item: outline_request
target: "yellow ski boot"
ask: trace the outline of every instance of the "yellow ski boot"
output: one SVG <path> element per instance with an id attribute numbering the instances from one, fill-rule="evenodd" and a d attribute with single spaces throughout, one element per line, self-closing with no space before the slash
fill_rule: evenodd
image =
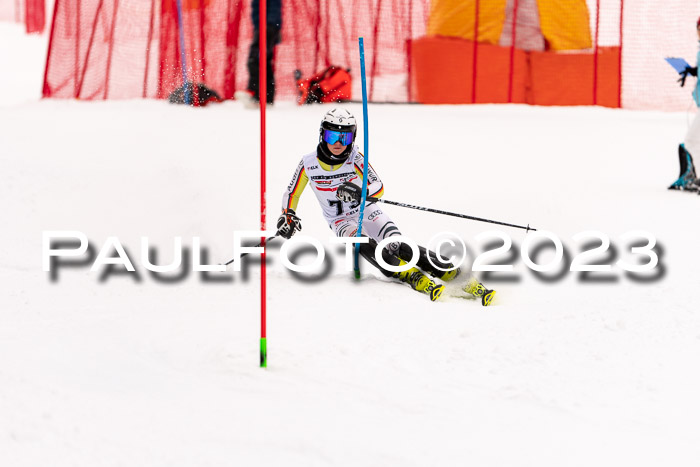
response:
<path id="1" fill-rule="evenodd" d="M 393 276 L 403 282 L 407 283 L 415 290 L 428 294 L 432 302 L 438 300 L 444 289 L 444 285 L 437 284 L 426 276 L 418 269 L 414 267 L 407 271 L 396 273 Z"/>
<path id="2" fill-rule="evenodd" d="M 466 285 L 463 290 L 477 298 L 480 298 L 483 306 L 490 306 L 496 294 L 495 290 L 486 289 L 482 284 L 478 282 L 475 278 L 471 277 Z"/>
<path id="3" fill-rule="evenodd" d="M 448 271 L 443 272 L 440 276 L 438 276 L 442 281 L 447 282 L 451 281 L 459 275 L 461 270 L 460 268 L 456 268 L 456 269 Z"/>

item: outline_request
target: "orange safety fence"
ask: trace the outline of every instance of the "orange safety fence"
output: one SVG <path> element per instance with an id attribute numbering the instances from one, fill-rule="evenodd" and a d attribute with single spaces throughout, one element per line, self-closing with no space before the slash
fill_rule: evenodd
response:
<path id="1" fill-rule="evenodd" d="M 455 38 L 425 37 L 412 42 L 412 80 L 415 91 L 414 99 L 418 102 L 429 104 L 492 103 L 524 103 L 538 105 L 590 105 L 594 104 L 618 108 L 619 72 L 619 47 L 598 48 L 598 60 L 597 87 L 594 94 L 594 55 L 590 53 L 528 52 L 516 49 L 513 55 L 512 80 L 507 79 L 510 72 L 511 48 L 488 44 L 477 44 L 476 74 L 473 67 L 475 47 L 473 41 Z M 475 86 L 473 79 L 474 74 L 476 78 Z"/>

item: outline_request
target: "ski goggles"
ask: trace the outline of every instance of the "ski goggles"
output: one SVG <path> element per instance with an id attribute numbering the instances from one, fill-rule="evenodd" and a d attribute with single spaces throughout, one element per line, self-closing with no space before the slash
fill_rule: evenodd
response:
<path id="1" fill-rule="evenodd" d="M 339 141 L 344 147 L 351 144 L 353 140 L 353 132 L 346 132 L 336 131 L 325 129 L 323 135 L 323 140 L 327 143 L 332 145 Z"/>

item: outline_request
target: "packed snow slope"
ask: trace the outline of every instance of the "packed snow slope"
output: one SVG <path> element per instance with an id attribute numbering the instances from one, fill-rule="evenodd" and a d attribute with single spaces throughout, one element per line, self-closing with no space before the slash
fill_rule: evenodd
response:
<path id="1" fill-rule="evenodd" d="M 699 459 L 700 315 L 697 304 L 700 196 L 665 190 L 678 174 L 676 150 L 690 117 L 683 113 L 634 112 L 599 108 L 543 108 L 509 105 L 447 106 L 369 105 L 370 161 L 383 180 L 387 199 L 536 227 L 560 237 L 571 259 L 590 238 L 575 242 L 575 234 L 596 229 L 611 238 L 611 250 L 588 261 L 612 264 L 611 272 L 584 277 L 563 268 L 538 279 L 519 256 L 526 232 L 392 206 L 384 207 L 405 235 L 424 245 L 438 232 L 453 232 L 470 246 L 464 270 L 490 240 L 476 237 L 495 228 L 512 238 L 514 255 L 497 258 L 514 264 L 514 272 L 479 276 L 499 292 L 499 305 L 488 308 L 450 295 L 436 304 L 404 285 L 384 280 L 365 262 L 360 282 L 343 269 L 343 252 L 328 242 L 330 232 L 310 191 L 303 194 L 299 209 L 303 231 L 326 245 L 325 274 L 295 276 L 281 265 L 280 240 L 270 243 L 267 288 L 268 369 L 258 368 L 260 325 L 260 265 L 252 258 L 241 272 L 211 273 L 208 280 L 193 272 L 149 274 L 142 260 L 141 237 L 147 235 L 161 265 L 172 261 L 175 236 L 190 250 L 197 236 L 211 265 L 231 258 L 234 231 L 259 229 L 259 115 L 234 101 L 197 110 L 155 101 L 89 102 L 39 100 L 45 37 L 25 37 L 18 26 L 0 25 L 1 88 L 11 95 L 0 103 L 0 195 L 2 214 L 0 272 L 0 464 L 4 466 L 387 466 L 469 465 L 488 466 L 692 466 Z M 278 103 L 268 112 L 267 226 L 275 224 L 281 197 L 301 156 L 315 148 L 320 117 L 329 107 Z M 69 230 L 84 232 L 95 255 L 115 236 L 133 261 L 136 273 L 101 266 L 91 273 L 91 260 L 42 271 L 42 231 Z M 659 265 L 641 279 L 626 275 L 614 261 L 643 262 L 620 236 L 639 229 L 656 236 Z M 554 249 L 546 248 L 537 261 L 546 264 Z M 346 106 L 360 118 L 362 106 Z M 296 259 L 301 263 L 314 259 L 307 253 Z"/>

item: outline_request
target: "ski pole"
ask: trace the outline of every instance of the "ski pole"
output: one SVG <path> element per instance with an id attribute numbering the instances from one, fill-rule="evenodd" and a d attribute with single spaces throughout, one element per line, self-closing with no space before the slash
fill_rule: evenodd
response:
<path id="1" fill-rule="evenodd" d="M 269 237 L 265 239 L 266 243 L 278 237 L 278 235 L 274 235 L 276 236 Z M 232 259 L 222 265 L 227 266 L 232 263 L 233 263 L 235 259 Z M 261 240 L 261 242 L 251 248 L 257 248 L 261 246 L 263 242 Z M 241 258 L 249 254 L 249 251 L 245 253 L 241 254 L 239 258 Z"/>
<path id="2" fill-rule="evenodd" d="M 518 225 L 487 219 L 461 214 L 444 211 L 430 208 L 412 205 L 409 204 L 386 200 L 381 198 L 369 197 L 368 196 L 367 201 L 374 202 L 380 202 L 393 205 L 440 214 L 484 222 L 507 226 L 517 228 L 523 229 L 527 231 L 536 231 L 537 229 L 530 227 L 529 224 L 525 226 Z"/>

